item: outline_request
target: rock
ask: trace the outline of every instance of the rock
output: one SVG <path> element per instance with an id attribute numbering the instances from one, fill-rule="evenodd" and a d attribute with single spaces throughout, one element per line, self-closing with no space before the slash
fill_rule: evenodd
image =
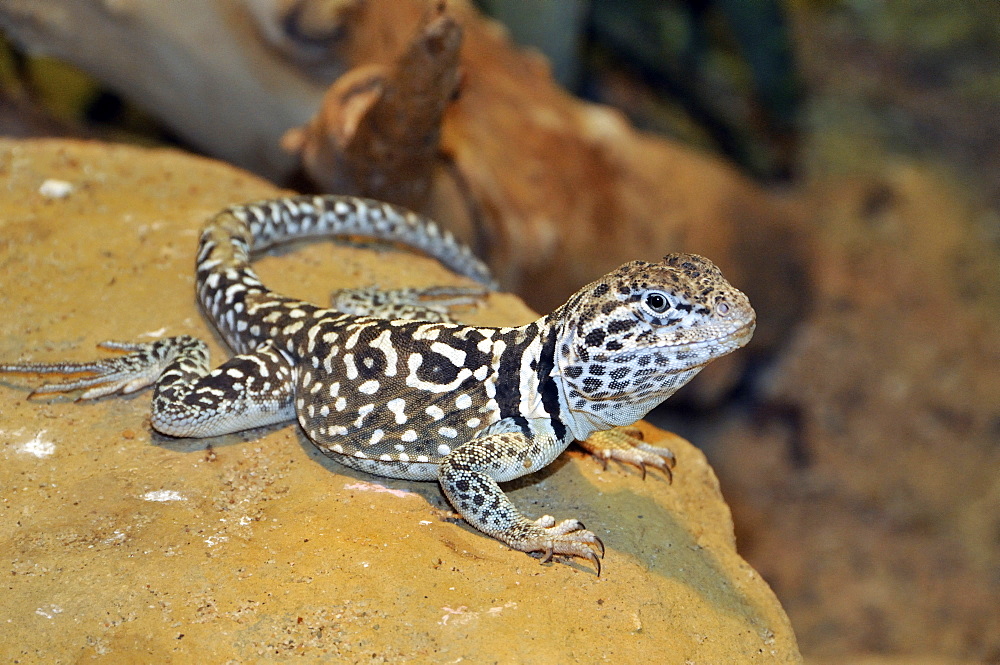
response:
<path id="1" fill-rule="evenodd" d="M 118 660 L 213 662 L 276 660 L 291 656 L 373 662 L 638 662 L 653 656 L 664 662 L 801 662 L 789 621 L 767 584 L 735 551 L 732 521 L 713 472 L 700 452 L 682 440 L 674 448 L 678 461 L 674 484 L 628 469 L 607 469 L 576 452 L 513 485 L 510 496 L 529 513 L 581 517 L 609 546 L 602 577 L 580 561 L 540 563 L 454 521 L 437 485 L 371 477 L 326 459 L 291 425 L 205 440 L 177 440 L 151 433 L 148 423 L 148 393 L 75 405 L 70 398 L 25 400 L 33 376 L 0 376 L 0 487 L 4 487 L 0 539 L 6 587 L 0 601 L 3 660 L 48 661 L 106 656 Z M 279 190 L 229 166 L 175 152 L 79 142 L 2 140 L 0 144 L 0 177 L 6 191 L 0 216 L 0 359 L 84 359 L 98 354 L 93 345 L 104 339 L 147 339 L 163 334 L 190 333 L 211 340 L 215 360 L 224 356 L 193 300 L 193 259 L 199 228 L 207 217 L 228 203 L 280 194 Z M 317 243 L 260 259 L 259 272 L 271 287 L 322 302 L 333 287 L 374 282 L 386 287 L 455 281 L 440 265 L 402 250 Z M 498 295 L 467 318 L 480 322 L 519 323 L 533 316 L 514 296 Z"/>

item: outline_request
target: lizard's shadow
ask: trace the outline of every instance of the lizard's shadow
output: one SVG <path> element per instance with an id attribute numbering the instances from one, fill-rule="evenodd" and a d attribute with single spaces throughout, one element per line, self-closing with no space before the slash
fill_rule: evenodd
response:
<path id="1" fill-rule="evenodd" d="M 733 588 L 698 585 L 683 570 L 695 571 L 694 579 L 703 574 L 713 578 L 725 578 L 728 568 L 714 552 L 698 554 L 703 548 L 701 542 L 655 496 L 657 492 L 641 486 L 632 489 L 620 488 L 606 493 L 604 501 L 615 505 L 617 510 L 637 516 L 629 528 L 620 525 L 614 541 L 608 541 L 619 553 L 632 558 L 652 574 L 697 587 L 706 600 L 714 606 L 730 612 L 734 606 L 757 611 L 753 598 Z M 193 453 L 206 450 L 248 444 L 292 426 L 298 443 L 308 457 L 329 472 L 329 479 L 336 487 L 338 477 L 363 482 L 376 483 L 391 489 L 405 490 L 421 496 L 439 517 L 469 532 L 485 537 L 454 514 L 437 482 L 390 478 L 371 474 L 345 466 L 320 451 L 297 425 L 287 423 L 256 428 L 228 435 L 198 439 L 180 439 L 152 432 L 150 441 L 155 445 L 180 453 Z M 516 493 L 526 490 L 520 497 L 511 497 L 517 506 L 530 510 L 531 504 L 537 504 L 537 490 L 531 487 L 547 480 L 555 473 L 576 473 L 581 481 L 591 474 L 574 470 L 570 464 L 571 455 L 561 454 L 554 462 L 535 472 L 501 485 L 505 492 Z M 562 556 L 558 563 L 582 570 L 589 570 L 586 562 Z M 658 537 L 650 539 L 643 536 L 647 522 L 660 525 L 654 531 Z M 559 505 L 559 510 L 568 509 L 569 505 Z M 294 449 L 289 446 L 289 456 L 294 455 Z M 536 559 L 542 553 L 533 553 Z"/>
<path id="2" fill-rule="evenodd" d="M 151 433 L 150 442 L 158 447 L 178 453 L 190 453 L 212 449 L 218 449 L 231 446 L 251 443 L 285 428 L 292 427 L 291 423 L 272 424 L 229 434 L 208 437 L 192 438 L 182 438 L 165 435 L 149 428 Z"/>
<path id="3" fill-rule="evenodd" d="M 151 431 L 151 444 L 174 452 L 187 454 L 208 450 L 248 444 L 287 428 L 293 428 L 298 444 L 312 461 L 319 464 L 330 473 L 331 482 L 340 476 L 362 481 L 375 482 L 394 489 L 404 489 L 423 495 L 431 504 L 448 506 L 437 482 L 385 477 L 352 468 L 338 462 L 336 456 L 328 456 L 314 445 L 296 424 L 283 423 L 260 427 L 230 434 L 201 438 L 178 438 Z M 561 454 L 554 462 L 535 472 L 501 485 L 505 491 L 516 490 L 543 481 L 564 466 L 569 460 Z"/>
<path id="4" fill-rule="evenodd" d="M 392 478 L 369 473 L 349 467 L 338 462 L 336 456 L 328 456 L 315 446 L 300 428 L 296 427 L 295 434 L 300 446 L 313 461 L 318 463 L 333 475 L 340 475 L 363 481 L 373 481 L 394 489 L 406 489 L 420 494 L 435 504 L 449 505 L 443 494 L 437 481 L 428 481 Z M 509 482 L 502 483 L 501 487 L 506 491 L 515 490 L 544 480 L 568 462 L 564 455 L 560 455 L 555 461 L 540 470 Z"/>

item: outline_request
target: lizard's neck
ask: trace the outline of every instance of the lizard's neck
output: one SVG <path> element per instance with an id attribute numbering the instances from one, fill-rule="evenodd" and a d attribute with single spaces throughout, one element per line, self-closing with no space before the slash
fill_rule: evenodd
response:
<path id="1" fill-rule="evenodd" d="M 573 440 L 573 435 L 566 423 L 566 411 L 559 374 L 553 372 L 557 350 L 558 332 L 551 324 L 551 317 L 544 317 L 527 325 L 502 331 L 494 341 L 497 384 L 496 396 L 501 418 L 514 418 L 522 428 L 529 427 L 533 432 L 548 434 L 567 444 Z"/>
<path id="2" fill-rule="evenodd" d="M 520 415 L 535 422 L 537 427 L 551 428 L 551 434 L 567 444 L 574 440 L 585 440 L 592 432 L 609 429 L 619 423 L 608 423 L 595 412 L 574 407 L 573 400 L 579 401 L 579 394 L 572 390 L 572 381 L 568 381 L 561 362 L 565 322 L 560 309 L 520 329 L 525 339 L 531 340 L 521 348 L 520 369 L 517 375 L 518 411 Z M 501 363 L 501 381 L 510 376 Z"/>

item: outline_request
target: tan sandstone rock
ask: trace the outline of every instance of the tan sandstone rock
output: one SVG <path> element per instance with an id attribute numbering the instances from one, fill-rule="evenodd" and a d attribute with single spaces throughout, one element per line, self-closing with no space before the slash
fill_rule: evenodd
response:
<path id="1" fill-rule="evenodd" d="M 175 440 L 152 433 L 148 424 L 148 393 L 75 405 L 70 398 L 25 400 L 34 376 L 2 375 L 0 382 L 0 559 L 4 580 L 0 601 L 0 658 L 8 662 L 251 662 L 305 656 L 307 661 L 424 662 L 614 662 L 715 663 L 801 662 L 787 617 L 767 585 L 735 552 L 732 518 L 702 453 L 683 441 L 675 445 L 678 462 L 674 484 L 621 467 L 606 470 L 577 452 L 510 487 L 512 499 L 528 513 L 580 517 L 609 546 L 602 577 L 577 560 L 541 564 L 449 518 L 448 506 L 436 484 L 381 479 L 347 469 L 321 456 L 293 425 L 204 440 Z M 4 140 L 0 142 L 0 312 L 0 359 L 91 359 L 101 339 L 144 340 L 162 334 L 189 333 L 210 339 L 216 361 L 224 354 L 193 298 L 193 263 L 198 231 L 206 217 L 229 203 L 279 194 L 275 188 L 231 167 L 171 151 L 151 151 L 92 143 Z M 263 258 L 257 266 L 270 287 L 321 302 L 333 287 L 374 282 L 386 287 L 456 280 L 434 262 L 397 249 L 317 243 Z M 514 296 L 498 295 L 467 318 L 480 323 L 519 323 L 532 315 Z"/>

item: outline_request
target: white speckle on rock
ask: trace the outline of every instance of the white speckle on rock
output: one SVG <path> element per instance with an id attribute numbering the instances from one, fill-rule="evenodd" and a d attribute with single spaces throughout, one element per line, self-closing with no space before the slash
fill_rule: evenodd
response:
<path id="1" fill-rule="evenodd" d="M 60 199 L 65 198 L 71 194 L 75 188 L 73 184 L 67 181 L 55 179 L 46 179 L 39 188 L 39 194 L 46 198 L 53 199 Z"/>
<path id="2" fill-rule="evenodd" d="M 392 489 L 379 484 L 361 481 L 354 483 L 345 485 L 344 489 L 350 490 L 365 491 L 381 493 L 387 493 L 400 498 L 410 496 L 415 496 L 415 493 L 404 490 Z"/>
<path id="3" fill-rule="evenodd" d="M 159 338 L 163 336 L 167 331 L 167 327 L 162 327 L 159 329 L 150 331 L 139 334 L 140 337 Z"/>
<path id="4" fill-rule="evenodd" d="M 228 536 L 227 536 L 217 534 L 203 540 L 208 547 L 213 547 L 221 543 L 223 543 L 229 540 Z"/>
<path id="5" fill-rule="evenodd" d="M 36 614 L 45 618 L 50 619 L 63 612 L 63 608 L 54 604 L 50 604 L 40 607 L 35 610 L 35 614 Z"/>
<path id="6" fill-rule="evenodd" d="M 46 434 L 46 430 L 42 430 L 30 440 L 24 443 L 18 448 L 19 452 L 32 455 L 38 458 L 43 458 L 51 456 L 55 452 L 56 448 L 55 444 L 50 441 L 46 441 L 41 438 Z"/>
<path id="7" fill-rule="evenodd" d="M 157 490 L 144 493 L 141 499 L 148 501 L 158 502 L 181 501 L 186 500 L 186 498 L 178 492 L 173 490 Z"/>

